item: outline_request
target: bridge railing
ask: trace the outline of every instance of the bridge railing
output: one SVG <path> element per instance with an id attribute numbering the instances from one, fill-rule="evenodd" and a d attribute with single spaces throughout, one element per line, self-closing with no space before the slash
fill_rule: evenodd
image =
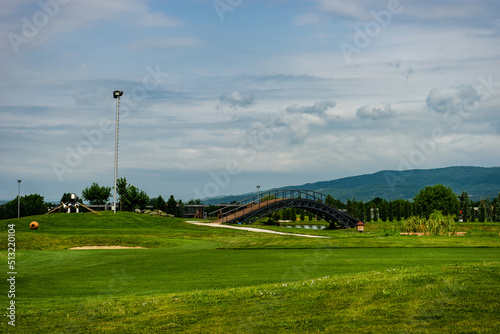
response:
<path id="1" fill-rule="evenodd" d="M 294 199 L 308 199 L 320 202 L 325 203 L 327 195 L 311 190 L 291 189 L 286 189 L 284 190 L 273 190 L 265 192 L 260 192 L 233 204 L 228 204 L 228 205 L 208 214 L 210 222 L 222 219 L 222 222 L 228 221 L 237 218 L 239 214 L 241 216 L 279 200 Z"/>

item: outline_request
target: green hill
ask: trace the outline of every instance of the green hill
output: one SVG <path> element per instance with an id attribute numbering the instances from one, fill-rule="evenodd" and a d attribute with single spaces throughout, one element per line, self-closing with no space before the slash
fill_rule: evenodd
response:
<path id="1" fill-rule="evenodd" d="M 312 183 L 282 187 L 277 189 L 300 189 L 311 190 L 331 195 L 335 198 L 344 201 L 352 199 L 368 201 L 378 196 L 387 200 L 402 199 L 410 200 L 423 188 L 437 184 L 442 184 L 453 189 L 456 195 L 460 195 L 465 189 L 474 201 L 489 197 L 496 197 L 500 191 L 500 167 L 464 167 L 460 166 L 434 169 L 419 169 L 403 171 L 380 171 L 373 174 L 368 174 Z M 241 200 L 250 194 L 244 194 L 237 196 L 231 196 L 206 199 L 206 203 L 226 203 Z"/>

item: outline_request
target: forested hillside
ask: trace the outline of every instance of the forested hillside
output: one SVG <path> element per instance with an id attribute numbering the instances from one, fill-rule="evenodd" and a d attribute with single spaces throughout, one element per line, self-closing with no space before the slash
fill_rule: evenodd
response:
<path id="1" fill-rule="evenodd" d="M 421 169 L 402 171 L 381 171 L 376 173 L 299 185 L 286 186 L 277 189 L 298 189 L 313 190 L 329 195 L 344 202 L 348 199 L 367 201 L 379 197 L 389 201 L 399 199 L 411 200 L 423 188 L 437 184 L 442 184 L 452 189 L 457 196 L 466 190 L 473 202 L 488 197 L 497 197 L 500 190 L 500 167 L 446 167 L 448 168 L 431 169 L 425 170 Z M 212 198 L 203 200 L 204 203 L 227 203 L 241 200 L 250 194 Z"/>

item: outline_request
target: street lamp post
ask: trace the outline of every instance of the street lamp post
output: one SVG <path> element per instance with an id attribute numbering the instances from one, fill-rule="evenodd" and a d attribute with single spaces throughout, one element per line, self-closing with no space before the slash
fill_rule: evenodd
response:
<path id="1" fill-rule="evenodd" d="M 115 136 L 115 151 L 114 172 L 114 199 L 113 210 L 115 214 L 116 212 L 116 205 L 117 183 L 117 175 L 118 153 L 118 144 L 119 122 L 119 104 L 120 98 L 123 94 L 123 91 L 113 91 L 113 96 L 116 100 L 116 115 Z"/>
<path id="2" fill-rule="evenodd" d="M 21 180 L 17 180 L 18 184 L 18 218 L 20 218 L 20 186 Z"/>

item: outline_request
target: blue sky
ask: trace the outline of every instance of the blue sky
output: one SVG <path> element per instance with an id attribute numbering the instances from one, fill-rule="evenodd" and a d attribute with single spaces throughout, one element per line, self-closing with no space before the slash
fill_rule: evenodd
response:
<path id="1" fill-rule="evenodd" d="M 261 190 L 387 170 L 446 167 L 451 165 L 500 166 L 500 125 L 500 5 L 497 1 L 323 0 L 215 0 L 151 1 L 141 0 L 4 0 L 0 5 L 0 199 L 11 200 L 17 195 L 17 180 L 21 178 L 21 194 L 38 193 L 56 202 L 65 191 L 79 193 L 93 182 L 113 186 L 115 102 L 112 91 L 124 90 L 120 111 L 119 175 L 154 197 L 172 195 L 182 200 L 255 191 L 258 184 Z"/>

